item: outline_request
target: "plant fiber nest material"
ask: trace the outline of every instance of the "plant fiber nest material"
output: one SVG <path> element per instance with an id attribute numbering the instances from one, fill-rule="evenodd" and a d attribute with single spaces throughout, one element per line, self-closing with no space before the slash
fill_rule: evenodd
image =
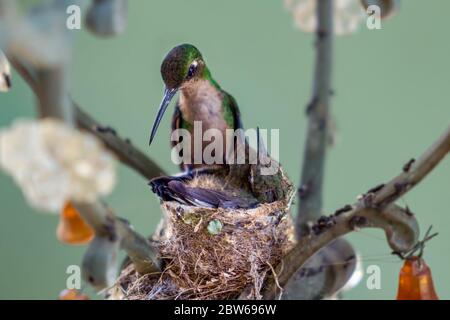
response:
<path id="1" fill-rule="evenodd" d="M 273 269 L 280 261 L 282 257 L 294 244 L 294 232 L 289 210 L 293 194 L 293 186 L 283 174 L 284 181 L 289 188 L 284 198 L 271 203 L 264 203 L 253 209 L 232 209 L 197 207 L 180 204 L 174 201 L 162 202 L 162 210 L 165 215 L 165 219 L 153 239 L 157 245 L 165 265 L 161 273 L 140 275 L 135 271 L 132 264 L 123 269 L 115 287 L 111 291 L 111 299 L 136 299 L 140 300 L 159 299 L 235 299 L 245 290 L 248 299 L 261 299 L 260 292 L 266 277 L 272 275 Z M 201 186 L 223 190 L 225 184 L 217 176 L 198 176 L 190 185 Z"/>

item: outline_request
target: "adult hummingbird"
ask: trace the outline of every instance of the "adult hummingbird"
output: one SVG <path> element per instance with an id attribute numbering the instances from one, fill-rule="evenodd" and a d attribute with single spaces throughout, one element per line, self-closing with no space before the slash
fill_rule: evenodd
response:
<path id="1" fill-rule="evenodd" d="M 172 131 L 178 129 L 187 129 L 190 133 L 191 151 L 195 140 L 202 141 L 202 151 L 210 142 L 203 142 L 203 131 L 210 129 L 219 130 L 222 134 L 223 141 L 227 141 L 227 129 L 237 130 L 243 128 L 240 113 L 235 99 L 220 87 L 218 83 L 214 80 L 199 50 L 191 44 L 182 44 L 172 49 L 163 60 L 161 67 L 161 73 L 165 86 L 164 95 L 151 131 L 149 144 L 151 144 L 164 114 L 176 93 L 180 93 L 172 120 Z M 172 177 L 160 177 L 153 179 L 150 183 L 152 189 L 162 200 L 216 207 L 241 208 L 254 207 L 259 202 L 271 202 L 282 197 L 288 188 L 282 182 L 282 172 L 278 169 L 273 175 L 263 176 L 259 175 L 260 164 L 231 164 L 226 159 L 232 147 L 236 153 L 243 152 L 246 157 L 255 152 L 239 133 L 230 146 L 225 143 L 223 147 L 224 165 L 219 165 L 218 172 L 216 165 L 208 165 L 204 163 L 196 164 L 192 152 L 190 164 L 182 163 L 181 168 L 186 170 L 185 174 Z M 239 185 L 251 190 L 255 198 L 243 200 L 227 192 L 195 187 L 189 187 L 185 184 L 196 175 L 202 173 L 211 173 L 222 174 L 226 172 L 227 184 Z M 201 132 L 196 132 L 193 124 L 197 121 L 201 122 L 202 126 Z M 172 141 L 173 147 L 181 141 Z"/>
<path id="2" fill-rule="evenodd" d="M 214 80 L 200 52 L 195 46 L 188 44 L 181 44 L 171 49 L 164 59 L 161 66 L 161 73 L 165 86 L 164 95 L 151 131 L 149 144 L 151 144 L 155 136 L 156 132 L 166 110 L 174 96 L 179 92 L 179 96 L 172 119 L 172 131 L 178 129 L 187 129 L 191 135 L 191 150 L 194 150 L 194 138 L 202 142 L 202 151 L 209 144 L 203 141 L 203 132 L 209 129 L 219 129 L 225 142 L 226 129 L 238 129 L 242 128 L 241 116 L 235 99 L 220 87 L 218 83 Z M 194 164 L 194 155 L 192 151 L 190 164 L 181 164 L 182 169 L 192 169 L 205 164 Z M 194 121 L 198 121 L 202 123 L 201 137 L 196 137 L 194 131 Z M 224 144 L 223 154 L 226 155 L 228 146 Z M 173 147 L 181 141 L 172 141 Z"/>

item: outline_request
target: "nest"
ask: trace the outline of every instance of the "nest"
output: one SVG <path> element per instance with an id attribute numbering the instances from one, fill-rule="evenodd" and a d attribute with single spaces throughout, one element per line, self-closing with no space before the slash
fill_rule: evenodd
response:
<path id="1" fill-rule="evenodd" d="M 155 274 L 139 275 L 131 264 L 124 268 L 112 292 L 112 298 L 145 300 L 158 299 L 235 299 L 245 290 L 247 299 L 261 299 L 261 290 L 266 277 L 273 274 L 275 266 L 279 263 L 282 257 L 294 244 L 294 235 L 292 221 L 288 211 L 291 203 L 293 192 L 292 184 L 282 175 L 289 189 L 283 198 L 270 203 L 263 203 L 252 209 L 232 209 L 199 207 L 184 205 L 174 201 L 162 202 L 162 210 L 165 215 L 164 223 L 160 226 L 153 239 L 158 247 L 165 265 L 161 273 Z M 221 190 L 225 189 L 223 181 L 214 176 L 204 176 L 192 180 L 191 185 Z"/>

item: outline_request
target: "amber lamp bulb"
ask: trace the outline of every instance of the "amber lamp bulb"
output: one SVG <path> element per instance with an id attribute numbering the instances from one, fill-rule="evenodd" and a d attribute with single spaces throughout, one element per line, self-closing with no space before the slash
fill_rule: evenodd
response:
<path id="1" fill-rule="evenodd" d="M 83 294 L 80 294 L 77 290 L 73 289 L 66 289 L 62 291 L 59 296 L 59 300 L 89 300 L 89 297 Z"/>
<path id="2" fill-rule="evenodd" d="M 85 244 L 91 241 L 94 235 L 94 231 L 83 219 L 74 207 L 69 201 L 64 207 L 60 215 L 60 220 L 59 224 L 57 228 L 57 237 L 60 241 L 64 243 L 76 245 Z"/>
<path id="3" fill-rule="evenodd" d="M 397 300 L 437 300 L 439 299 L 435 291 L 431 271 L 425 262 L 421 257 L 413 257 L 405 259 L 404 264 L 400 271 L 399 284 L 397 296 Z"/>

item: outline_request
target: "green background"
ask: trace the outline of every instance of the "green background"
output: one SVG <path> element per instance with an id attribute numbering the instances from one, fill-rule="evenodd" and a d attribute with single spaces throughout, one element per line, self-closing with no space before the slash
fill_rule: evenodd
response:
<path id="1" fill-rule="evenodd" d="M 313 66 L 313 36 L 294 29 L 292 17 L 280 0 L 231 0 L 223 1 L 201 0 L 132 0 L 129 6 L 129 22 L 125 34 L 117 38 L 98 39 L 85 30 L 73 31 L 76 35 L 71 88 L 72 96 L 97 119 L 114 127 L 173 174 L 178 170 L 170 161 L 168 136 L 170 119 L 166 116 L 151 149 L 147 146 L 149 131 L 161 98 L 163 87 L 159 71 L 160 64 L 166 52 L 178 43 L 190 42 L 201 50 L 216 80 L 238 100 L 245 127 L 280 128 L 280 160 L 292 179 L 298 183 L 306 124 L 303 110 L 310 97 Z M 392 20 L 384 22 L 382 30 L 367 30 L 364 21 L 356 34 L 337 38 L 335 45 L 334 87 L 336 92 L 332 104 L 338 127 L 338 144 L 330 150 L 327 162 L 324 212 L 330 213 L 342 205 L 353 201 L 358 194 L 396 175 L 407 160 L 420 154 L 443 132 L 450 122 L 449 94 L 450 90 L 450 44 L 448 32 L 449 1 L 439 0 L 429 1 L 409 0 L 403 2 L 400 14 Z M 25 203 L 20 191 L 6 175 L 0 173 L 1 202 L 0 243 L 0 299 L 54 299 L 65 285 L 67 265 L 80 264 L 85 248 L 62 245 L 54 237 L 58 217 L 36 212 Z M 425 257 L 433 272 L 437 292 L 441 298 L 450 299 L 450 159 L 446 159 L 417 187 L 400 201 L 415 211 L 423 231 L 431 224 L 441 234 L 428 244 Z M 356 288 L 344 295 L 349 299 L 395 299 L 401 262 L 392 256 L 381 231 L 365 229 L 348 237 L 361 254 L 364 268 L 373 263 L 381 267 L 381 290 L 368 290 L 366 286 L 367 274 Z M 106 199 L 119 215 L 129 218 L 140 233 L 151 234 L 160 216 L 158 201 L 148 188 L 145 180 L 123 165 L 119 170 L 119 182 L 112 195 Z M 8 126 L 16 117 L 34 117 L 34 97 L 15 73 L 11 93 L 0 95 L 0 126 Z"/>

